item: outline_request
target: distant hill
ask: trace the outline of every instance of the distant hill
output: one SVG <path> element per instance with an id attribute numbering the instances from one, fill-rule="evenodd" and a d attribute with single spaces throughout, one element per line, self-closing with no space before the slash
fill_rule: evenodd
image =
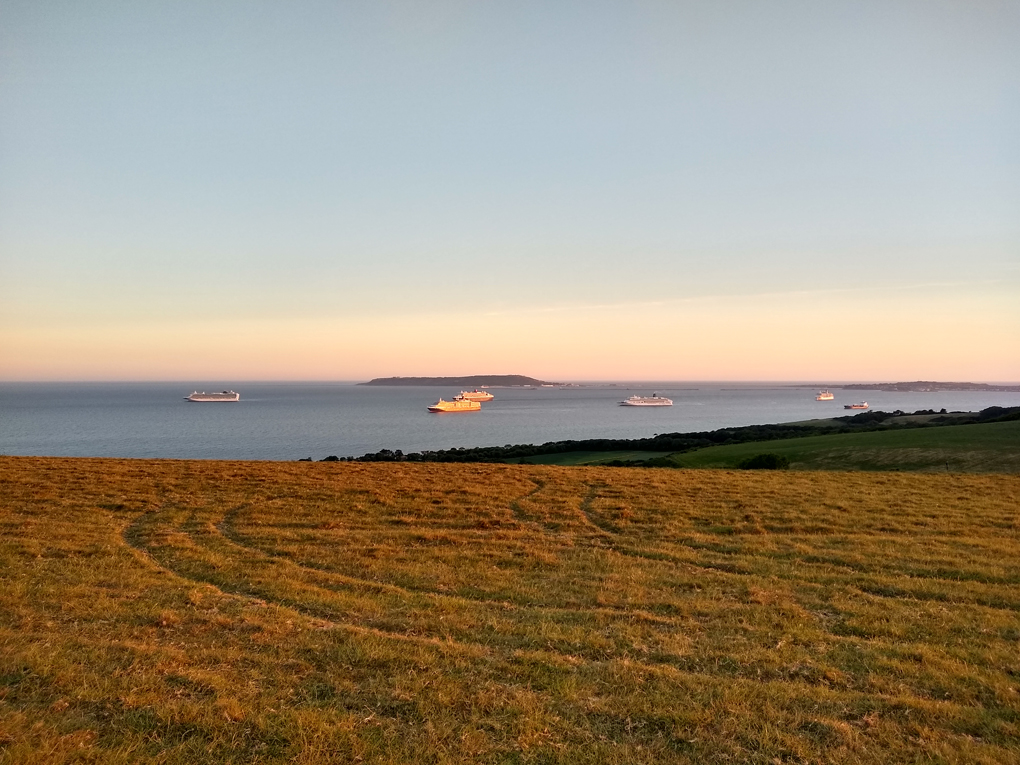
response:
<path id="1" fill-rule="evenodd" d="M 913 381 L 909 382 L 863 384 L 852 384 L 837 386 L 842 389 L 857 390 L 871 390 L 901 392 L 974 391 L 995 392 L 1020 392 L 1020 386 L 999 385 L 965 382 Z"/>
<path id="2" fill-rule="evenodd" d="M 487 386 L 497 386 L 501 387 L 537 385 L 557 385 L 561 383 L 552 383 L 521 375 L 473 375 L 457 377 L 399 377 L 377 378 L 359 385 L 392 386 L 431 386 L 444 385 L 470 387 Z"/>

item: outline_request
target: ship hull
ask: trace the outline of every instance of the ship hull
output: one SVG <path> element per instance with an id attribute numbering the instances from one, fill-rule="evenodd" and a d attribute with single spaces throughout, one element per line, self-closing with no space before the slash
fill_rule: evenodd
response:
<path id="1" fill-rule="evenodd" d="M 453 413 L 481 411 L 481 404 L 477 402 L 466 400 L 461 400 L 447 401 L 440 399 L 437 403 L 432 405 L 427 408 L 430 413 Z"/>

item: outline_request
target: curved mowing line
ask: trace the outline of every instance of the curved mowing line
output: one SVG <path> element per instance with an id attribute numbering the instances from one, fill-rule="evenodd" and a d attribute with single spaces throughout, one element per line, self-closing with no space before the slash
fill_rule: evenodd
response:
<path id="1" fill-rule="evenodd" d="M 121 536 L 127 547 L 151 565 L 160 570 L 188 581 L 192 580 L 179 574 L 175 571 L 164 565 L 146 548 L 140 537 L 140 530 L 142 526 L 142 521 L 146 516 L 160 513 L 165 510 L 165 505 L 161 505 L 158 509 L 147 513 L 141 513 L 129 524 L 122 529 Z"/>
<path id="2" fill-rule="evenodd" d="M 234 528 L 233 517 L 242 510 L 247 509 L 249 505 L 240 505 L 228 511 L 214 527 L 221 537 L 234 546 L 242 550 L 256 553 L 268 559 L 281 561 L 301 570 L 305 570 L 335 579 L 342 584 L 346 584 L 355 587 L 401 595 L 411 595 L 412 591 L 399 585 L 354 577 L 338 572 L 323 565 L 315 565 L 304 562 L 298 562 L 283 554 L 271 552 L 249 542 Z"/>
<path id="3" fill-rule="evenodd" d="M 591 508 L 598 496 L 598 491 L 607 485 L 603 483 L 589 483 L 589 489 L 581 503 L 581 513 L 586 523 L 595 529 L 601 539 L 605 540 L 607 546 L 620 554 L 632 557 L 691 567 L 734 576 L 755 576 L 753 572 L 739 570 L 732 565 L 718 561 L 694 562 L 669 553 L 627 546 L 618 542 L 619 532 L 612 527 L 602 523 L 594 518 Z M 753 560 L 759 558 L 800 566 L 828 566 L 845 569 L 856 574 L 873 575 L 877 573 L 874 568 L 847 561 L 835 561 L 809 560 L 810 555 L 790 555 L 769 551 L 753 552 L 710 548 L 706 545 L 689 544 L 684 538 L 676 538 L 673 543 L 698 555 L 706 553 L 728 557 Z M 978 605 L 990 609 L 1014 612 L 1020 610 L 1016 604 L 994 604 L 975 598 L 969 600 L 956 597 L 944 598 L 904 592 L 901 597 L 871 590 L 848 581 L 847 585 L 856 587 L 863 593 L 885 598 L 938 602 L 956 605 Z M 961 580 L 938 576 L 906 574 L 915 580 L 960 584 Z M 999 577 L 996 581 L 976 579 L 963 581 L 992 586 L 997 584 L 1012 585 L 1012 582 Z M 786 581 L 814 581 L 795 576 L 783 576 L 781 571 L 773 574 Z"/>
<path id="4" fill-rule="evenodd" d="M 263 606 L 269 604 L 292 611 L 312 619 L 320 626 L 342 629 L 358 634 L 382 637 L 436 647 L 448 648 L 480 655 L 492 655 L 495 650 L 510 656 L 535 649 L 510 646 L 500 647 L 484 642 L 459 640 L 449 637 L 432 637 L 352 624 L 332 618 L 334 611 L 320 609 L 289 600 L 275 599 L 263 592 L 254 593 L 242 586 L 232 586 L 222 580 L 180 571 L 145 546 L 146 521 L 158 522 L 160 513 L 141 514 L 122 534 L 125 542 L 157 567 L 167 571 L 183 580 L 210 586 L 225 596 L 238 598 Z M 650 615 L 640 611 L 617 611 L 610 609 L 574 609 L 551 607 L 535 607 L 535 610 L 550 612 L 554 611 L 577 614 L 604 612 L 608 615 L 632 618 L 640 614 L 647 620 Z M 255 553 L 261 558 L 270 559 L 274 557 L 223 538 L 211 523 L 201 523 L 203 529 L 212 531 L 227 544 L 241 552 Z M 548 647 L 543 650 L 578 663 L 597 663 L 614 659 L 597 660 Z M 425 593 L 427 599 L 460 601 L 473 606 L 475 601 L 459 596 Z M 196 534 L 181 531 L 199 546 L 210 550 Z M 176 530 L 182 530 L 186 525 L 196 524 L 197 519 L 192 512 Z M 328 587 L 302 582 L 307 589 L 330 591 Z M 658 622 L 667 627 L 675 626 L 675 620 L 659 618 Z M 300 571 L 301 567 L 284 559 L 285 564 Z M 387 584 L 386 589 L 400 592 L 401 588 Z M 515 606 L 515 610 L 531 610 L 525 606 Z M 157 533 L 163 529 L 153 529 Z"/>
<path id="5" fill-rule="evenodd" d="M 913 593 L 897 588 L 888 588 L 898 590 L 899 594 L 893 594 L 879 591 L 880 585 L 875 585 L 874 590 L 866 584 L 858 583 L 848 583 L 846 588 L 855 590 L 866 596 L 893 600 L 899 602 L 911 602 L 911 601 L 942 604 L 948 606 L 975 608 L 982 608 L 1014 614 L 1020 613 L 1020 606 L 1013 604 L 995 604 L 981 601 L 976 598 L 972 600 L 963 600 L 951 598 L 944 598 L 924 593 Z"/>
<path id="6" fill-rule="evenodd" d="M 224 597 L 235 598 L 260 606 L 272 605 L 310 619 L 319 627 L 342 630 L 351 634 L 381 638 L 477 656 L 491 656 L 502 653 L 507 659 L 527 655 L 546 655 L 575 664 L 593 666 L 621 662 L 636 669 L 675 673 L 682 676 L 703 677 L 730 682 L 746 679 L 708 671 L 701 672 L 679 666 L 679 660 L 647 661 L 628 656 L 594 659 L 548 647 L 536 648 L 501 647 L 479 642 L 416 635 L 353 624 L 325 617 L 317 611 L 293 602 L 284 602 L 257 596 L 238 588 L 232 588 L 204 577 L 185 574 L 163 563 L 145 547 L 143 530 L 146 520 L 157 520 L 158 512 L 140 514 L 122 533 L 125 542 L 153 565 L 185 581 L 208 586 Z M 794 680 L 797 685 L 815 685 L 804 680 Z M 241 550 L 258 551 L 226 541 Z M 192 513 L 182 526 L 191 523 L 196 519 Z M 191 533 L 188 537 L 203 546 Z M 457 597 L 439 595 L 446 598 Z"/>
<path id="7" fill-rule="evenodd" d="M 327 618 L 314 610 L 294 603 L 285 603 L 255 596 L 242 590 L 226 587 L 222 584 L 203 577 L 189 576 L 162 563 L 146 548 L 140 538 L 141 522 L 149 513 L 143 513 L 124 529 L 121 535 L 128 547 L 156 568 L 187 582 L 204 585 L 213 588 L 217 593 L 226 598 L 236 598 L 260 606 L 270 605 L 291 611 L 314 621 L 318 627 L 337 629 L 360 635 L 378 637 L 441 648 L 452 648 L 462 651 L 472 651 L 479 655 L 486 655 L 490 653 L 488 647 L 480 643 L 468 643 L 435 637 L 412 635 L 342 622 Z"/>
<path id="8" fill-rule="evenodd" d="M 328 580 L 324 582 L 300 582 L 301 586 L 326 592 L 338 592 L 341 588 L 364 589 L 411 598 L 421 597 L 434 602 L 448 602 L 553 614 L 589 614 L 607 616 L 614 618 L 632 618 L 639 615 L 645 620 L 665 626 L 676 626 L 676 619 L 652 614 L 646 611 L 607 606 L 580 608 L 521 603 L 468 597 L 424 589 L 411 588 L 352 577 L 325 569 L 303 565 L 285 556 L 266 552 L 258 547 L 234 540 L 228 532 L 224 533 L 221 520 L 220 524 L 204 523 L 200 525 L 214 532 L 218 538 L 238 551 L 237 559 L 251 558 L 252 553 L 265 560 L 279 562 L 297 571 L 306 571 Z M 158 567 L 186 580 L 208 584 L 226 593 L 290 608 L 320 620 L 333 621 L 322 611 L 290 601 L 286 602 L 261 595 L 256 596 L 244 588 L 226 586 L 219 580 L 183 573 L 155 555 L 145 546 L 142 529 L 147 518 L 153 520 L 158 513 L 141 514 L 124 532 L 125 541 Z M 183 530 L 184 526 L 195 523 L 196 519 L 193 512 L 178 529 L 199 546 L 210 549 L 208 544 L 194 534 Z M 243 510 L 241 505 L 230 512 L 236 513 Z"/>
<path id="9" fill-rule="evenodd" d="M 318 628 L 339 629 L 353 635 L 375 637 L 477 656 L 503 655 L 509 659 L 526 654 L 548 654 L 578 665 L 596 666 L 620 662 L 638 669 L 695 678 L 704 677 L 727 682 L 747 683 L 778 682 L 784 688 L 793 684 L 816 688 L 819 684 L 804 678 L 790 678 L 779 681 L 761 681 L 751 677 L 734 676 L 724 671 L 711 672 L 712 664 L 706 664 L 704 669 L 682 666 L 683 657 L 664 657 L 660 660 L 640 659 L 627 655 L 592 658 L 546 646 L 538 649 L 503 646 L 480 642 L 412 634 L 348 623 L 324 616 L 315 609 L 301 604 L 258 597 L 238 587 L 233 587 L 204 577 L 187 575 L 160 561 L 145 545 L 143 528 L 146 520 L 158 521 L 165 509 L 154 513 L 142 513 L 121 533 L 125 543 L 151 564 L 183 580 L 210 586 L 225 597 L 234 597 L 259 606 L 273 605 L 311 619 Z M 851 645 L 868 644 L 903 645 L 898 639 L 872 638 L 834 634 L 826 629 L 830 640 Z M 203 527 L 211 531 L 228 545 L 242 551 L 254 552 L 264 558 L 273 557 L 223 538 L 212 523 L 203 523 Z M 593 613 L 595 609 L 572 609 L 538 606 L 521 608 L 572 613 Z M 457 596 L 425 593 L 427 597 L 466 601 L 469 605 L 475 601 Z M 195 514 L 191 512 L 178 529 L 199 524 Z M 194 542 L 208 549 L 194 533 L 182 531 Z M 648 615 L 641 611 L 621 612 L 626 616 Z M 662 619 L 665 627 L 674 624 L 676 620 Z M 874 698 L 883 694 L 865 694 L 861 697 Z M 300 566 L 284 559 L 287 563 L 300 570 Z M 401 590 L 392 585 L 383 585 L 388 589 Z M 310 589 L 327 589 L 309 585 Z M 605 609 L 615 616 L 615 611 Z"/>
<path id="10" fill-rule="evenodd" d="M 591 483 L 587 492 L 580 505 L 580 511 L 585 523 L 593 529 L 598 538 L 604 541 L 607 548 L 619 554 L 634 558 L 677 566 L 709 571 L 717 575 L 752 576 L 752 572 L 736 571 L 724 565 L 710 562 L 697 563 L 669 553 L 624 545 L 619 540 L 619 532 L 594 520 L 591 509 L 599 490 L 607 486 L 603 483 Z"/>
<path id="11" fill-rule="evenodd" d="M 606 488 L 606 483 L 593 482 L 588 484 L 588 489 L 581 501 L 579 510 L 580 516 L 584 524 L 592 529 L 598 538 L 602 539 L 608 542 L 611 547 L 614 543 L 613 540 L 615 531 L 600 524 L 592 517 L 592 506 L 600 490 Z"/>
<path id="12" fill-rule="evenodd" d="M 435 637 L 412 635 L 342 622 L 324 616 L 316 610 L 297 603 L 280 601 L 256 596 L 238 587 L 231 587 L 207 577 L 186 574 L 176 569 L 153 554 L 145 545 L 143 528 L 147 519 L 164 511 L 163 509 L 152 513 L 142 513 L 122 531 L 121 535 L 126 545 L 154 567 L 184 581 L 211 587 L 224 597 L 240 599 L 261 606 L 269 605 L 288 610 L 315 621 L 317 625 L 335 629 L 340 629 L 360 635 L 374 636 L 436 647 L 472 651 L 479 654 L 490 654 L 488 647 L 480 643 L 468 643 Z M 190 532 L 188 537 L 205 548 Z M 188 521 L 195 519 L 193 513 Z"/>
<path id="13" fill-rule="evenodd" d="M 643 619 L 667 626 L 676 626 L 676 619 L 660 616 L 641 610 L 609 606 L 595 606 L 584 608 L 576 608 L 528 603 L 498 599 L 451 594 L 424 587 L 409 587 L 359 578 L 337 572 L 325 565 L 296 560 L 282 553 L 272 552 L 251 542 L 234 527 L 232 517 L 247 507 L 238 506 L 227 513 L 216 527 L 224 538 L 239 548 L 254 552 L 267 558 L 280 561 L 296 569 L 320 573 L 336 579 L 344 584 L 411 597 L 416 595 L 439 601 L 476 605 L 502 607 L 506 609 L 534 611 L 538 613 L 563 614 L 595 614 L 616 617 L 631 617 L 641 614 Z"/>
<path id="14" fill-rule="evenodd" d="M 703 552 L 721 556 L 747 558 L 757 558 L 803 566 L 823 566 L 842 569 L 858 574 L 883 574 L 883 569 L 869 564 L 837 558 L 827 559 L 816 553 L 798 553 L 769 550 L 750 551 L 729 549 L 713 546 L 708 542 L 704 543 L 696 542 L 684 537 L 677 537 L 671 541 L 676 545 L 697 552 Z M 910 579 L 955 584 L 971 583 L 995 586 L 995 585 L 1014 586 L 1020 585 L 1020 579 L 1005 577 L 953 577 L 922 573 L 906 569 L 894 571 L 885 568 L 885 573 L 901 575 Z M 783 534 L 770 534 L 769 536 L 787 539 Z M 845 535 L 848 539 L 856 540 L 858 535 Z M 799 533 L 793 536 L 799 538 L 805 535 Z"/>
<path id="15" fill-rule="evenodd" d="M 513 518 L 522 525 L 533 527 L 540 525 L 536 520 L 529 518 L 521 506 L 521 502 L 529 500 L 544 489 L 547 485 L 547 482 L 541 479 L 528 477 L 528 480 L 535 484 L 535 488 L 523 495 L 509 502 L 509 506 L 512 512 Z"/>

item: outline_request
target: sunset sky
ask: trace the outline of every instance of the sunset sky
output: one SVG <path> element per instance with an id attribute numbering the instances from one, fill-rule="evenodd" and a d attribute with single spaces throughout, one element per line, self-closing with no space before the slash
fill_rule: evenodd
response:
<path id="1" fill-rule="evenodd" d="M 1020 380 L 1020 2 L 522 2 L 0 2 L 0 380 L 357 380 L 390 375 L 524 374 L 554 380 Z"/>

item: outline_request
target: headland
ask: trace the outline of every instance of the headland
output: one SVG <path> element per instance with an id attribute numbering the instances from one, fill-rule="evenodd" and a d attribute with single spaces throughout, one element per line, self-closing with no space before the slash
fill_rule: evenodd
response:
<path id="1" fill-rule="evenodd" d="M 915 381 L 909 382 L 854 384 L 841 385 L 836 387 L 848 390 L 867 390 L 893 392 L 927 392 L 960 391 L 1003 392 L 1020 392 L 1020 385 L 1000 385 L 980 383 L 961 382 Z"/>
<path id="2" fill-rule="evenodd" d="M 513 387 L 536 386 L 553 386 L 561 384 L 541 380 L 521 375 L 470 375 L 468 376 L 433 377 L 396 377 L 376 378 L 358 385 L 389 386 L 438 386 L 442 385 L 459 386 Z"/>

